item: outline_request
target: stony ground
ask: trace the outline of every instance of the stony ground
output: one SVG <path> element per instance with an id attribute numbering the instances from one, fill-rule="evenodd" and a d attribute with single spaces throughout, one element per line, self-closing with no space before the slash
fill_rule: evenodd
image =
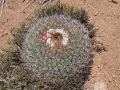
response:
<path id="1" fill-rule="evenodd" d="M 79 8 L 83 7 L 88 13 L 90 17 L 90 21 L 95 24 L 95 25 L 98 29 L 97 36 L 96 34 L 95 40 L 102 43 L 106 48 L 107 51 L 104 51 L 100 53 L 94 53 L 94 62 L 90 77 L 89 78 L 87 82 L 86 80 L 85 86 L 87 89 L 88 90 L 120 90 L 120 66 L 119 68 L 120 62 L 120 0 L 61 0 L 62 3 Z M 0 19 L 0 48 L 8 48 L 9 46 L 7 43 L 7 42 L 11 37 L 10 30 L 11 28 L 19 26 L 21 22 L 23 22 L 26 18 L 30 17 L 31 13 L 38 7 L 38 1 L 36 0 L 34 3 L 24 10 L 21 8 L 26 6 L 25 2 L 22 2 L 25 0 L 4 0 L 6 1 L 4 7 L 3 13 L 1 18 Z M 0 52 L 1 53 L 3 53 L 1 49 Z M 1 9 L 1 5 L 0 3 L 0 7 Z"/>

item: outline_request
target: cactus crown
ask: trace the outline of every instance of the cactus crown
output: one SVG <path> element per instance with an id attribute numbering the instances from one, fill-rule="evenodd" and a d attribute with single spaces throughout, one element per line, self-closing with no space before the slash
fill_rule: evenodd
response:
<path id="1" fill-rule="evenodd" d="M 68 35 L 63 29 L 59 29 L 53 30 L 55 29 L 51 29 L 47 31 L 47 38 L 46 45 L 49 45 L 47 46 L 57 52 L 62 51 L 64 51 L 62 50 L 66 47 L 64 46 L 67 46 L 68 42 Z"/>

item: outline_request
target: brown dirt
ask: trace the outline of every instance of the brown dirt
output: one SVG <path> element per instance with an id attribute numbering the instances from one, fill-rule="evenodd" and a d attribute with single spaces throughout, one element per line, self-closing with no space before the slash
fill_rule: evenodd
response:
<path id="1" fill-rule="evenodd" d="M 104 90 L 120 90 L 120 66 L 119 68 L 120 62 L 120 1 L 118 0 L 114 0 L 118 2 L 117 4 L 109 1 L 107 0 L 61 0 L 61 2 L 71 6 L 75 6 L 75 7 L 79 8 L 83 7 L 88 13 L 90 17 L 90 21 L 95 24 L 95 26 L 99 29 L 95 38 L 95 40 L 100 42 L 103 43 L 107 50 L 106 52 L 96 53 L 94 53 L 94 61 L 93 66 L 90 77 L 89 78 L 85 85 L 93 86 L 93 88 L 95 84 L 100 82 L 104 83 L 107 87 L 108 88 Z M 25 20 L 38 6 L 37 1 L 34 3 L 28 8 L 21 12 L 22 13 L 16 12 L 19 10 L 24 6 L 25 6 L 25 2 L 21 2 L 24 0 L 6 0 L 6 1 L 2 17 L 0 19 L 0 48 L 8 48 L 9 46 L 7 43 L 7 39 L 8 41 L 10 37 L 11 39 L 10 29 L 16 26 L 20 26 L 18 25 Z M 0 52 L 1 53 L 2 53 L 1 49 Z"/>

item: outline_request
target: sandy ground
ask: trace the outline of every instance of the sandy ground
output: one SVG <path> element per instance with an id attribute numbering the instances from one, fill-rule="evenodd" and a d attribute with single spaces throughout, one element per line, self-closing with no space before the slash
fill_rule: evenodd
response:
<path id="1" fill-rule="evenodd" d="M 120 47 L 120 0 L 114 0 L 118 2 L 119 3 L 115 3 L 111 2 L 113 0 L 61 0 L 62 3 L 79 8 L 83 7 L 88 13 L 90 17 L 90 21 L 95 24 L 95 26 L 99 29 L 95 38 L 96 41 L 103 43 L 107 50 L 106 52 L 96 53 L 94 53 L 94 61 L 93 66 L 90 77 L 89 78 L 87 82 L 86 80 L 85 87 L 87 87 L 87 90 L 120 90 Z M 21 22 L 23 22 L 38 6 L 38 1 L 36 1 L 22 12 L 17 12 L 19 11 L 26 5 L 25 2 L 21 2 L 25 0 L 6 0 L 2 17 L 0 19 L 0 48 L 8 48 L 9 46 L 7 43 L 7 42 L 11 37 L 10 30 L 11 28 L 19 26 Z M 0 53 L 2 53 L 2 50 L 0 50 Z M 1 8 L 1 3 L 0 6 Z"/>

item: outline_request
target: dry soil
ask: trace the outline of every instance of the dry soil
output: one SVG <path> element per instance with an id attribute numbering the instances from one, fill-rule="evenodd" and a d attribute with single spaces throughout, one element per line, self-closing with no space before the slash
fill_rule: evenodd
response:
<path id="1" fill-rule="evenodd" d="M 83 8 L 87 11 L 89 16 L 90 16 L 90 21 L 95 24 L 95 27 L 99 29 L 98 30 L 95 39 L 97 41 L 103 43 L 107 51 L 104 51 L 100 53 L 94 53 L 94 61 L 92 70 L 88 80 L 86 81 L 85 86 L 86 88 L 87 86 L 87 90 L 120 90 L 120 46 L 120 0 L 61 0 L 61 4 L 62 3 L 79 8 Z M 39 5 L 37 4 L 38 2 L 38 0 L 37 0 L 31 5 L 24 10 L 21 9 L 27 5 L 24 1 L 23 3 L 24 0 L 4 0 L 6 1 L 4 7 L 2 16 L 0 19 L 0 48 L 8 48 L 9 46 L 7 42 L 10 39 L 8 38 L 12 38 L 10 33 L 10 29 L 14 27 L 18 27 L 19 26 L 21 22 L 25 22 L 23 21 L 30 16 Z M 1 53 L 3 53 L 1 49 L 0 52 Z M 0 3 L 0 7 L 1 9 L 1 5 Z"/>

